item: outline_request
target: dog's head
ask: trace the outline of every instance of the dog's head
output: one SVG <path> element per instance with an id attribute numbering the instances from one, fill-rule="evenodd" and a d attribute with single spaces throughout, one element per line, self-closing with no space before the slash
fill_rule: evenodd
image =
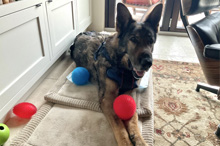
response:
<path id="1" fill-rule="evenodd" d="M 156 41 L 156 35 L 158 31 L 159 22 L 161 17 L 162 9 L 162 4 L 160 3 L 157 4 L 148 9 L 148 10 L 142 18 L 141 22 L 137 22 L 133 20 L 131 15 L 128 9 L 121 3 L 120 2 L 117 6 L 117 16 L 116 29 L 118 33 L 119 43 L 119 47 L 123 47 L 128 55 L 128 59 L 130 60 L 134 73 L 135 76 L 139 78 L 143 76 L 146 70 L 147 72 L 152 65 L 152 55 L 154 44 Z"/>

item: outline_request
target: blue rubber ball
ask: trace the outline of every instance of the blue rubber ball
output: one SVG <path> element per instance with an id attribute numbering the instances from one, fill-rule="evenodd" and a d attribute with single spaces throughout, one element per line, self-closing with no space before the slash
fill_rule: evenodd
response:
<path id="1" fill-rule="evenodd" d="M 77 67 L 73 70 L 72 75 L 72 79 L 73 83 L 75 83 L 77 85 L 83 85 L 87 84 L 89 79 L 90 75 L 87 69 L 83 67 Z"/>

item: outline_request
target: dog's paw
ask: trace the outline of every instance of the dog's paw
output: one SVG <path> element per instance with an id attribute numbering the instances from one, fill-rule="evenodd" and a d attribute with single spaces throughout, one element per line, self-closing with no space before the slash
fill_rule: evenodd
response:
<path id="1" fill-rule="evenodd" d="M 118 146 L 134 146 L 129 139 L 123 139 L 121 140 L 120 141 L 119 143 L 118 141 Z"/>
<path id="2" fill-rule="evenodd" d="M 135 135 L 130 135 L 130 139 L 133 145 L 134 146 L 148 146 L 148 145 L 144 140 L 142 137 L 135 137 Z"/>
<path id="3" fill-rule="evenodd" d="M 147 118 L 151 117 L 152 113 L 151 110 L 150 110 L 146 108 L 144 108 L 144 110 L 143 108 L 139 114 L 139 117 L 143 118 Z"/>
<path id="4" fill-rule="evenodd" d="M 148 144 L 144 142 L 142 142 L 136 141 L 136 142 L 135 146 L 148 146 Z"/>

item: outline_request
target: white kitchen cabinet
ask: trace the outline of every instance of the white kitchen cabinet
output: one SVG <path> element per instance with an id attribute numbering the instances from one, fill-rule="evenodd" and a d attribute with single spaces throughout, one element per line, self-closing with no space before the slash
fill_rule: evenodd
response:
<path id="1" fill-rule="evenodd" d="M 91 11 L 92 6 L 91 4 L 92 0 L 76 0 L 77 10 L 77 33 L 83 32 L 91 23 L 92 21 L 92 9 Z"/>
<path id="2" fill-rule="evenodd" d="M 85 30 L 91 23 L 91 0 L 49 0 L 49 2 L 44 0 L 22 0 L 4 5 L 0 5 L 0 79 L 0 121 L 18 101 L 23 101 L 28 92 L 32 87 L 48 69 L 70 46 L 73 42 L 74 39 L 77 34 Z"/>
<path id="3" fill-rule="evenodd" d="M 44 13 L 42 3 L 41 3 L 36 6 L 32 6 L 22 10 L 0 17 L 0 81 L 0 119 L 6 114 L 21 97 L 25 94 L 43 73 L 43 72 L 50 61 L 48 38 L 46 32 L 46 25 L 44 17 Z"/>
<path id="4" fill-rule="evenodd" d="M 51 44 L 52 57 L 54 57 L 61 54 L 62 53 L 70 47 L 71 43 L 73 43 L 73 40 L 76 35 L 75 16 L 75 0 L 51 0 L 48 2 L 46 2 L 47 14 L 49 30 L 50 34 Z"/>

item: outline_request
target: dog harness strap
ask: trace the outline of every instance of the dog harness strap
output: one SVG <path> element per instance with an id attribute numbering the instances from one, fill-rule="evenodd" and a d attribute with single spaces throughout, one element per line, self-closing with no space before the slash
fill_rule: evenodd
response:
<path id="1" fill-rule="evenodd" d="M 117 65 L 111 58 L 105 46 L 106 42 L 102 42 L 102 43 L 99 47 L 97 51 L 95 52 L 94 57 L 95 62 L 97 60 L 99 55 L 101 55 L 106 58 L 107 61 L 113 66 L 117 66 Z M 119 56 L 117 60 L 117 62 L 120 62 L 123 57 L 126 53 L 125 52 L 121 52 L 123 53 L 119 54 Z M 128 60 L 130 65 L 131 65 L 130 60 Z"/>
<path id="2" fill-rule="evenodd" d="M 107 50 L 105 46 L 105 42 L 103 45 L 102 54 L 111 65 L 115 65 L 115 64 L 111 59 L 109 53 L 108 54 Z"/>
<path id="3" fill-rule="evenodd" d="M 108 78 L 109 78 L 117 83 L 119 87 L 119 94 L 122 94 L 127 91 L 132 89 L 137 88 L 137 84 L 136 83 L 137 79 L 135 79 L 131 71 L 129 70 L 118 67 L 116 63 L 112 61 L 108 52 L 105 46 L 105 42 L 103 42 L 99 47 L 97 51 L 96 51 L 94 55 L 94 59 L 95 61 L 97 60 L 99 55 L 101 55 L 106 58 L 106 60 L 110 63 L 112 67 L 108 68 L 106 72 Z M 122 53 L 117 61 L 120 62 L 125 53 Z"/>
<path id="4" fill-rule="evenodd" d="M 103 55 L 109 63 L 113 66 L 115 66 L 115 64 L 111 59 L 109 53 L 108 54 L 107 50 L 105 46 L 106 42 L 102 42 L 102 43 L 99 47 L 97 51 L 95 52 L 94 57 L 95 62 L 97 60 L 99 55 Z"/>
<path id="5" fill-rule="evenodd" d="M 107 77 L 111 78 L 110 79 L 115 81 L 116 83 L 117 81 L 118 86 L 121 87 L 123 82 L 123 70 L 119 69 L 115 67 L 112 67 L 106 70 L 108 71 L 105 73 L 107 73 Z"/>
<path id="6" fill-rule="evenodd" d="M 132 72 L 129 70 L 124 70 L 123 72 L 122 81 L 121 85 L 119 89 L 119 94 L 123 94 L 127 91 L 131 90 L 138 87 L 138 86 L 136 82 L 137 81 L 133 76 Z"/>
<path id="7" fill-rule="evenodd" d="M 97 51 L 95 52 L 94 57 L 95 62 L 97 60 L 101 50 L 102 49 L 105 42 L 102 42 L 102 43 L 99 47 Z"/>
<path id="8" fill-rule="evenodd" d="M 132 72 L 128 70 L 122 69 L 116 67 L 112 67 L 108 69 L 107 70 L 107 77 L 114 81 L 118 84 L 119 88 L 119 94 L 121 94 L 125 93 L 125 92 L 133 89 L 138 87 L 136 81 L 138 81 L 134 78 Z"/>

